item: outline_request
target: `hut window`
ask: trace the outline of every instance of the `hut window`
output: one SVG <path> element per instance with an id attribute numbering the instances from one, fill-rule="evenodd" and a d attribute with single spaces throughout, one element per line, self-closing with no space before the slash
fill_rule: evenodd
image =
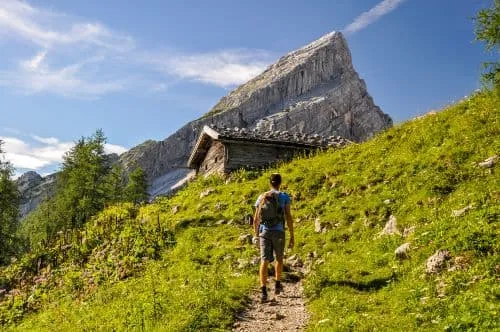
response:
<path id="1" fill-rule="evenodd" d="M 206 164 L 205 163 L 204 169 L 207 170 L 208 169 L 208 165 Z"/>
<path id="2" fill-rule="evenodd" d="M 214 163 L 217 163 L 218 161 L 218 157 L 215 157 L 215 159 Z"/>

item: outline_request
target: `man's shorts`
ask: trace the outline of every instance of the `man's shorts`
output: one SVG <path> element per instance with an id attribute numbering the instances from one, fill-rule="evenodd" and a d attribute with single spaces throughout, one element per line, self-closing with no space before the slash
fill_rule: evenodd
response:
<path id="1" fill-rule="evenodd" d="M 282 258 L 284 254 L 285 240 L 285 232 L 281 231 L 265 230 L 259 233 L 260 245 L 261 259 L 266 261 L 273 262 L 274 260 L 273 252 L 278 260 Z"/>

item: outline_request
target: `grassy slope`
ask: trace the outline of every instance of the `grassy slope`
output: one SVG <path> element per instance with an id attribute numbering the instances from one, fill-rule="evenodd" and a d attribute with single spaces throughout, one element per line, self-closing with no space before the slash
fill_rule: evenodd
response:
<path id="1" fill-rule="evenodd" d="M 479 94 L 442 112 L 400 125 L 365 143 L 307 158 L 301 158 L 277 168 L 284 176 L 286 189 L 294 198 L 293 210 L 297 221 L 297 252 L 303 257 L 315 251 L 311 272 L 306 277 L 306 290 L 312 315 L 311 330 L 412 330 L 418 328 L 437 331 L 469 328 L 486 330 L 498 328 L 499 267 L 497 234 L 500 211 L 498 165 L 491 169 L 480 168 L 474 164 L 500 152 L 500 116 L 498 95 Z M 239 267 L 238 258 L 250 259 L 258 254 L 253 247 L 239 244 L 238 235 L 250 231 L 249 227 L 238 224 L 258 194 L 266 188 L 270 170 L 262 174 L 238 172 L 228 184 L 217 178 L 195 181 L 177 195 L 142 208 L 137 217 L 128 216 L 127 208 L 112 207 L 87 226 L 86 236 L 92 240 L 85 252 L 90 257 L 83 267 L 89 272 L 84 276 L 76 264 L 69 261 L 56 274 L 62 276 L 37 288 L 34 302 L 40 311 L 24 317 L 18 325 L 8 325 L 14 330 L 75 330 L 119 328 L 171 330 L 224 329 L 231 323 L 234 311 L 243 308 L 246 294 L 257 284 L 257 266 Z M 460 256 L 464 268 L 429 276 L 424 273 L 425 260 L 440 248 L 447 248 L 454 257 Z M 415 232 L 405 239 L 400 236 L 378 236 L 390 214 L 396 216 L 400 230 L 415 225 Z M 394 249 L 405 242 L 412 243 L 411 259 L 400 262 L 394 258 Z M 314 233 L 314 221 L 317 217 L 330 226 L 328 233 Z M 4 302 L 0 307 L 0 319 L 20 309 Z M 462 217 L 452 217 L 451 212 L 471 204 L 475 207 Z M 152 240 L 148 236 L 175 236 L 176 246 L 161 240 Z M 120 281 L 120 264 L 130 266 L 131 276 Z M 215 225 L 218 219 L 235 219 L 235 225 Z M 209 187 L 216 191 L 201 199 L 200 192 Z M 120 223 L 110 227 L 116 214 L 122 214 Z M 89 284 L 88 273 L 98 279 Z M 179 205 L 181 210 L 174 214 L 171 208 Z M 98 258 L 103 248 L 111 252 L 103 254 Z"/>

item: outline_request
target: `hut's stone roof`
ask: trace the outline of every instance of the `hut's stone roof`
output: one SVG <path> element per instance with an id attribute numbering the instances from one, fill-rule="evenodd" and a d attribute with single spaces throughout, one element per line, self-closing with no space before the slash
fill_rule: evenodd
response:
<path id="1" fill-rule="evenodd" d="M 230 128 L 222 126 L 209 125 L 210 128 L 219 134 L 218 139 L 222 140 L 227 139 L 245 140 L 266 143 L 264 142 L 279 144 L 293 144 L 317 147 L 342 147 L 350 143 L 350 141 L 340 136 L 333 136 L 325 137 L 317 134 L 291 133 L 287 131 L 273 131 L 267 130 L 265 131 L 257 129 L 249 130 L 245 128 Z"/>
<path id="2" fill-rule="evenodd" d="M 308 149 L 321 148 L 340 148 L 352 142 L 340 136 L 336 136 L 324 137 L 317 134 L 310 135 L 299 133 L 291 133 L 287 131 L 276 131 L 255 129 L 251 130 L 244 128 L 230 128 L 223 126 L 210 125 L 204 127 L 193 149 L 190 157 L 188 161 L 188 167 L 195 168 L 203 161 L 213 139 L 224 142 L 239 141 L 261 144 L 268 144 L 292 147 Z"/>

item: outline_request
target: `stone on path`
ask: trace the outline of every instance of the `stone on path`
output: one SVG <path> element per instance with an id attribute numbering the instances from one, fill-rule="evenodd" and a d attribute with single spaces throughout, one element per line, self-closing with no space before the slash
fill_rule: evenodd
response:
<path id="1" fill-rule="evenodd" d="M 303 291 L 302 282 L 291 283 L 284 281 L 282 283 L 284 287 L 284 291 L 279 295 L 274 295 L 274 282 L 269 281 L 268 287 L 269 301 L 266 303 L 261 303 L 260 298 L 260 293 L 257 288 L 250 296 L 251 302 L 245 312 L 241 313 L 236 316 L 237 320 L 233 325 L 232 331 L 243 332 L 280 331 L 304 331 L 309 318 L 305 305 L 305 299 L 303 295 Z"/>

